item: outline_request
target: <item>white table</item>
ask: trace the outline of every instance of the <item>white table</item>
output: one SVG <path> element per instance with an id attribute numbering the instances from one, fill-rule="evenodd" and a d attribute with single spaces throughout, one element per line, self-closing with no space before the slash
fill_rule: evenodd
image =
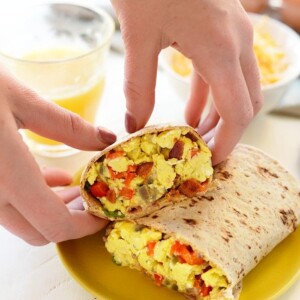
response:
<path id="1" fill-rule="evenodd" d="M 86 292 L 72 279 L 64 268 L 57 255 L 53 244 L 41 247 L 32 247 L 0 228 L 0 299 L 11 300 L 90 300 L 95 298 Z M 249 143 L 262 149 L 277 159 L 300 180 L 300 119 L 267 115 L 259 118 L 253 122 L 243 137 L 242 142 Z M 106 89 L 103 98 L 98 117 L 98 123 L 118 132 L 124 130 L 123 124 L 125 107 L 122 85 L 123 75 L 123 56 L 112 53 L 109 59 Z M 163 73 L 159 72 L 157 90 L 157 104 L 151 121 L 165 121 L 183 120 L 183 114 L 184 102 L 178 99 L 170 88 Z M 58 166 L 75 173 L 88 159 L 93 153 L 81 153 L 71 158 L 63 160 L 48 160 L 37 157 L 37 161 L 42 165 Z M 277 300 L 300 300 L 300 281 L 299 281 Z M 1 0 L 0 5 L 5 3 Z"/>

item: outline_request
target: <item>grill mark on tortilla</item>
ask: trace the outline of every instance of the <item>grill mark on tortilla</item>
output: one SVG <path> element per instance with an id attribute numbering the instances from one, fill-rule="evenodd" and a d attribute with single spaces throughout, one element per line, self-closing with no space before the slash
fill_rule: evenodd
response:
<path id="1" fill-rule="evenodd" d="M 184 206 L 180 205 L 182 206 L 178 206 L 183 209 L 188 209 L 186 208 L 188 207 Z"/>
<path id="2" fill-rule="evenodd" d="M 229 238 L 233 238 L 233 236 L 231 232 L 226 230 L 226 232 Z"/>
<path id="3" fill-rule="evenodd" d="M 241 224 L 247 226 L 247 223 L 243 220 L 239 220 Z"/>
<path id="4" fill-rule="evenodd" d="M 280 212 L 279 210 L 281 220 L 284 226 L 285 225 L 287 227 L 291 227 L 292 225 L 293 230 L 296 230 L 296 226 L 297 220 L 296 216 L 293 210 L 292 209 L 286 210 L 281 209 Z"/>
<path id="5" fill-rule="evenodd" d="M 192 219 L 187 219 L 183 218 L 183 219 L 188 225 L 193 226 L 197 225 L 197 224 L 196 220 Z"/>
<path id="6" fill-rule="evenodd" d="M 288 191 L 290 189 L 288 187 L 283 185 L 283 188 Z"/>
<path id="7" fill-rule="evenodd" d="M 252 231 L 257 233 L 261 233 L 261 227 L 259 226 L 255 228 L 256 227 L 251 226 L 247 227 Z"/>
<path id="8" fill-rule="evenodd" d="M 229 172 L 225 170 L 222 170 L 218 172 L 218 175 L 222 175 L 221 176 L 219 179 L 223 181 L 228 179 L 232 177 L 233 177 L 233 175 L 229 173 Z"/>
<path id="9" fill-rule="evenodd" d="M 233 207 L 233 211 L 238 215 L 241 215 L 240 211 L 234 208 Z"/>
<path id="10" fill-rule="evenodd" d="M 222 239 L 228 243 L 229 242 L 229 238 L 227 238 L 223 236 L 222 235 Z"/>
<path id="11" fill-rule="evenodd" d="M 241 196 L 241 194 L 237 191 L 235 192 L 237 196 Z"/>
<path id="12" fill-rule="evenodd" d="M 150 218 L 155 219 L 159 216 L 158 215 L 154 215 Z"/>
<path id="13" fill-rule="evenodd" d="M 197 202 L 193 197 L 190 201 L 192 203 L 189 203 L 189 207 L 194 207 Z"/>
<path id="14" fill-rule="evenodd" d="M 269 170 L 263 167 L 259 166 L 257 167 L 260 174 L 265 177 L 267 175 L 275 178 L 279 178 L 279 176 L 277 174 L 273 173 Z"/>
<path id="15" fill-rule="evenodd" d="M 127 210 L 128 213 L 133 214 L 141 211 L 142 209 L 142 207 L 140 206 L 135 206 L 137 207 L 132 207 L 128 209 Z"/>
<path id="16" fill-rule="evenodd" d="M 243 277 L 244 273 L 243 275 L 244 271 L 244 268 L 241 268 L 241 269 L 238 273 L 239 278 L 242 274 Z"/>
<path id="17" fill-rule="evenodd" d="M 213 201 L 214 199 L 214 197 L 212 196 L 202 196 L 202 198 L 207 200 L 208 201 Z"/>

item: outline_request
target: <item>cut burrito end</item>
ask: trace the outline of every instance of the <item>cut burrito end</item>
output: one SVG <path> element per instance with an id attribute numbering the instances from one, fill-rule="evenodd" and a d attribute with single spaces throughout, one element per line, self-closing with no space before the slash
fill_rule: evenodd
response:
<path id="1" fill-rule="evenodd" d="M 229 284 L 227 279 L 222 270 L 215 266 L 198 253 L 189 245 L 180 239 L 153 229 L 128 221 L 117 222 L 108 231 L 108 235 L 105 242 L 107 250 L 112 254 L 114 262 L 119 265 L 124 266 L 143 271 L 153 279 L 158 286 L 163 285 L 180 292 L 190 299 L 217 299 L 224 298 L 225 291 Z"/>
<path id="2" fill-rule="evenodd" d="M 211 152 L 195 130 L 187 126 L 178 126 L 180 127 L 147 128 L 124 141 L 108 148 L 89 164 L 83 175 L 82 182 L 82 195 L 90 212 L 102 217 L 110 219 L 134 218 L 142 216 L 160 207 L 159 200 L 163 197 L 165 202 L 171 201 L 177 197 L 164 197 L 169 194 L 179 193 L 192 197 L 206 190 L 211 180 L 213 173 L 211 162 Z"/>

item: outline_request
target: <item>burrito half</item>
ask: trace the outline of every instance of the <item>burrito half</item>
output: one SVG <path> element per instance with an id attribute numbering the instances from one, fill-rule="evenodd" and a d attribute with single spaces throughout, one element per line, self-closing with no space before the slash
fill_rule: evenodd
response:
<path id="1" fill-rule="evenodd" d="M 182 201 L 173 204 L 142 218 L 132 221 L 115 222 L 108 230 L 105 242 L 107 250 L 111 253 L 116 264 L 140 270 L 146 273 L 159 285 L 163 285 L 177 290 L 190 299 L 233 299 L 237 297 L 239 285 L 246 274 L 281 241 L 296 229 L 300 218 L 300 189 L 295 179 L 274 160 L 255 148 L 239 145 L 228 159 L 216 167 L 214 178 L 215 188 L 204 195 L 190 198 L 181 195 Z"/>
<path id="2" fill-rule="evenodd" d="M 177 193 L 181 193 L 189 197 L 205 192 L 212 178 L 213 170 L 211 163 L 211 152 L 195 130 L 187 126 L 163 126 L 161 127 L 148 127 L 107 148 L 90 161 L 82 175 L 81 186 L 82 194 L 87 210 L 96 215 L 110 219 L 133 219 L 147 214 L 168 204 L 178 197 L 166 197 Z"/>

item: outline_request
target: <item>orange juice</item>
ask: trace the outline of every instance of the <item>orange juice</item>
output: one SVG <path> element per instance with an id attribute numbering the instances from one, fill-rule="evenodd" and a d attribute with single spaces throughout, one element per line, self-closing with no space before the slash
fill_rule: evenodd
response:
<path id="1" fill-rule="evenodd" d="M 43 50 L 31 52 L 25 55 L 24 59 L 28 61 L 33 61 L 41 64 L 45 61 L 50 64 L 47 74 L 47 80 L 43 80 L 38 75 L 37 77 L 39 64 L 30 67 L 26 66 L 26 71 L 19 69 L 19 72 L 29 85 L 36 87 L 37 92 L 43 96 L 46 100 L 50 101 L 79 115 L 84 119 L 93 124 L 95 120 L 98 105 L 104 89 L 104 78 L 102 74 L 94 74 L 90 71 L 96 66 L 90 61 L 85 61 L 84 64 L 76 62 L 74 58 L 85 54 L 84 49 L 76 49 L 64 47 Z M 26 134 L 29 138 L 39 144 L 52 145 L 59 145 L 60 143 L 38 135 L 28 130 Z M 59 61 L 61 61 L 68 62 L 60 69 Z M 51 62 L 55 62 L 55 66 L 51 67 Z"/>

